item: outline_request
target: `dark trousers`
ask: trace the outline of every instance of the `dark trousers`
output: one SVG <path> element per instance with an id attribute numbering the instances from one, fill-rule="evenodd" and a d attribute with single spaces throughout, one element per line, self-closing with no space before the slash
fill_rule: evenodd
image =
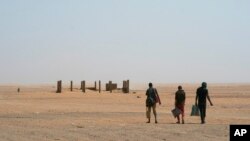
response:
<path id="1" fill-rule="evenodd" d="M 204 104 L 200 105 L 202 104 L 198 105 L 199 107 L 200 112 L 201 122 L 205 122 L 206 112 L 206 105 Z"/>

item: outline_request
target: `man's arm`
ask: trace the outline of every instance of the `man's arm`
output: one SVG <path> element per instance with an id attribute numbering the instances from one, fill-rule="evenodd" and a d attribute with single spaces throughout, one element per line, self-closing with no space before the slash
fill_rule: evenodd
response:
<path id="1" fill-rule="evenodd" d="M 161 104 L 161 102 L 157 89 L 155 89 L 156 97 L 158 98 L 159 102 L 160 106 Z"/>
<path id="2" fill-rule="evenodd" d="M 207 93 L 207 98 L 210 103 L 211 106 L 213 106 L 213 104 L 209 96 L 208 91 Z"/>
<path id="3" fill-rule="evenodd" d="M 184 91 L 184 105 L 185 103 L 186 97 L 186 93 Z"/>

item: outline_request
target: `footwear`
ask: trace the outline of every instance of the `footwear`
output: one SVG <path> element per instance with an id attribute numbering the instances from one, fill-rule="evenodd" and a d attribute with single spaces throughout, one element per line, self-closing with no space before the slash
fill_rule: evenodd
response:
<path id="1" fill-rule="evenodd" d="M 175 122 L 178 124 L 180 124 L 180 121 Z"/>
<path id="2" fill-rule="evenodd" d="M 150 123 L 150 121 L 145 122 L 148 123 Z"/>
<path id="3" fill-rule="evenodd" d="M 183 125 L 185 123 L 183 119 L 182 122 Z"/>
<path id="4" fill-rule="evenodd" d="M 158 122 L 159 121 L 155 121 L 156 125 Z"/>

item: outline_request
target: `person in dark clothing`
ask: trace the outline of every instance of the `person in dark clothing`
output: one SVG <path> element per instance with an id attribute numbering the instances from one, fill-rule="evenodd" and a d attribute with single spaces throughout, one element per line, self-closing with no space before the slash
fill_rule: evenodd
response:
<path id="1" fill-rule="evenodd" d="M 185 100 L 186 98 L 184 90 L 183 91 L 182 86 L 178 86 L 178 90 L 175 94 L 175 108 L 176 106 L 179 110 L 180 108 L 182 120 L 182 124 L 184 124 L 184 110 Z M 177 122 L 179 125 L 180 121 L 180 115 L 178 115 L 177 118 Z"/>
<path id="2" fill-rule="evenodd" d="M 206 99 L 208 99 L 208 102 L 209 100 L 211 106 L 213 106 L 213 105 L 212 101 L 211 101 L 209 96 L 206 82 L 203 82 L 201 87 L 198 88 L 196 92 L 196 96 L 195 103 L 196 107 L 198 105 L 200 112 L 201 124 L 204 124 L 205 123 L 206 111 Z M 198 103 L 197 105 L 197 101 L 198 99 Z"/>
<path id="3" fill-rule="evenodd" d="M 146 102 L 146 115 L 148 119 L 147 123 L 150 123 L 151 113 L 151 109 L 152 107 L 155 119 L 155 123 L 158 123 L 157 118 L 156 107 L 156 103 L 160 102 L 159 103 L 161 106 L 161 103 L 160 98 L 156 89 L 154 87 L 153 89 L 153 84 L 151 83 L 149 83 L 149 87 L 146 92 L 147 99 Z M 152 99 L 153 103 L 148 103 L 148 99 Z"/>

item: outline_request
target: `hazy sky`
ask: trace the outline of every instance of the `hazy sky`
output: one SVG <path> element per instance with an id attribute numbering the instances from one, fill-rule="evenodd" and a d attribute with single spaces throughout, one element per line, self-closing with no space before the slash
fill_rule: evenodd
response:
<path id="1" fill-rule="evenodd" d="M 215 82 L 250 82 L 250 0 L 148 0 L 0 0 L 0 83 L 30 83 L 53 82 L 61 79 L 65 81 L 72 80 L 76 81 L 85 80 L 89 81 L 98 80 L 106 81 L 110 80 L 119 81 L 129 79 L 134 82 L 163 82 L 170 83 L 197 82 L 206 81 L 210 83 Z"/>

